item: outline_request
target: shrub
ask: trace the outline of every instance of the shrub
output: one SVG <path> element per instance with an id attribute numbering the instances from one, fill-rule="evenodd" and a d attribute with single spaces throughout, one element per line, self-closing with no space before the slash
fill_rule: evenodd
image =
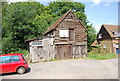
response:
<path id="1" fill-rule="evenodd" d="M 10 52 L 13 53 L 22 53 L 25 58 L 28 62 L 30 61 L 29 54 L 28 50 L 22 50 L 15 52 Z"/>
<path id="2" fill-rule="evenodd" d="M 10 52 L 13 53 L 21 53 L 26 57 L 27 57 L 29 53 L 28 50 L 22 50 L 15 52 Z"/>

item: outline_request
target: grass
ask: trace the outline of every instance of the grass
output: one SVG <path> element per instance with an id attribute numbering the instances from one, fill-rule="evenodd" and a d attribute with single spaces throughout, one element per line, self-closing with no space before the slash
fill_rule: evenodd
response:
<path id="1" fill-rule="evenodd" d="M 88 53 L 87 57 L 83 57 L 75 58 L 73 59 L 85 59 L 98 60 L 103 60 L 116 58 L 119 56 L 117 54 L 109 53 L 110 54 L 106 54 L 92 53 Z M 45 60 L 42 62 L 49 62 L 54 61 L 58 61 L 58 59 L 51 59 L 49 60 Z M 65 60 L 72 60 L 70 59 L 62 59 Z"/>
<path id="2" fill-rule="evenodd" d="M 49 60 L 45 60 L 42 62 L 47 62 L 54 61 L 58 61 L 58 59 L 51 59 Z"/>
<path id="3" fill-rule="evenodd" d="M 108 59 L 117 58 L 119 56 L 116 54 L 111 53 L 107 54 L 96 54 L 98 53 L 95 54 L 89 53 L 87 57 L 85 58 L 89 59 L 100 60 L 104 60 Z"/>
<path id="4" fill-rule="evenodd" d="M 52 60 L 48 60 L 51 61 L 59 61 L 56 59 L 50 59 Z"/>

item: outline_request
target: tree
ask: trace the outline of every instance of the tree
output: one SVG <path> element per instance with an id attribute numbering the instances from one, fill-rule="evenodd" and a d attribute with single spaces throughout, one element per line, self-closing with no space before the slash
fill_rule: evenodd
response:
<path id="1" fill-rule="evenodd" d="M 86 25 L 88 23 L 87 18 L 86 14 L 85 16 L 85 12 L 84 8 L 85 10 L 85 5 L 82 4 L 77 2 L 51 2 L 50 1 L 49 6 L 51 10 L 51 14 L 53 17 L 57 17 L 63 15 L 64 14 L 71 9 L 73 12 L 74 10 L 74 12 L 81 21 Z"/>
<path id="2" fill-rule="evenodd" d="M 97 38 L 96 32 L 93 26 L 91 25 L 93 24 L 89 25 L 86 26 L 88 30 L 87 33 L 87 39 L 88 43 L 87 41 L 88 48 L 88 52 L 92 50 L 91 44 L 96 40 L 96 36 Z"/>
<path id="3" fill-rule="evenodd" d="M 94 28 L 90 25 L 86 24 L 88 23 L 87 17 L 85 13 L 85 5 L 77 2 L 50 2 L 49 5 L 45 6 L 37 2 L 16 2 L 18 3 L 14 3 L 6 4 L 8 3 L 3 3 L 2 14 L 3 15 L 2 22 L 2 29 L 2 48 L 3 52 L 7 53 L 9 52 L 18 51 L 26 48 L 25 40 L 30 39 L 32 39 L 41 36 L 46 30 L 52 24 L 60 17 L 64 14 L 69 10 L 72 9 L 74 11 L 77 16 L 88 29 L 88 49 L 92 48 L 90 46 L 95 37 L 95 33 Z"/>
<path id="4" fill-rule="evenodd" d="M 26 44 L 24 43 L 26 39 L 36 37 L 39 35 L 41 35 L 41 31 L 40 33 L 37 26 L 36 28 L 37 24 L 36 26 L 33 22 L 37 15 L 41 15 L 44 7 L 43 5 L 37 2 L 17 2 L 19 3 L 15 3 L 7 4 L 3 5 L 3 25 L 2 23 L 3 32 L 2 36 L 3 44 L 2 46 L 3 52 L 20 51 L 18 50 L 24 49 L 26 48 Z"/>
<path id="5" fill-rule="evenodd" d="M 88 30 L 87 33 L 88 47 L 88 51 L 91 51 L 91 45 L 94 40 L 95 42 L 96 36 L 96 32 L 93 26 L 88 24 L 89 20 L 88 22 L 87 17 L 85 13 L 85 5 L 77 2 L 51 2 L 50 1 L 49 6 L 51 10 L 51 14 L 54 18 L 58 19 L 61 15 L 65 14 L 68 10 L 72 9 L 73 12 L 74 10 L 74 12 L 79 19 L 80 21 L 81 19 L 81 21 L 85 26 Z"/>

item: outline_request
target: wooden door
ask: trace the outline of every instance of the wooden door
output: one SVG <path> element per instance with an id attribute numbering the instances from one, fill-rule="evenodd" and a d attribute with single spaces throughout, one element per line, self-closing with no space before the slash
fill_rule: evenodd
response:
<path id="1" fill-rule="evenodd" d="M 72 46 L 70 45 L 57 45 L 57 51 L 56 58 L 59 59 L 68 59 L 72 58 Z"/>

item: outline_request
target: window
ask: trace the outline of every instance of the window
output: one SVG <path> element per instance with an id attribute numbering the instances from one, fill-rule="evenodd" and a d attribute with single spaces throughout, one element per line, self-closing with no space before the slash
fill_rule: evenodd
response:
<path id="1" fill-rule="evenodd" d="M 59 33 L 60 37 L 69 37 L 69 30 L 59 30 Z"/>
<path id="2" fill-rule="evenodd" d="M 106 48 L 108 46 L 105 44 L 104 43 L 103 48 Z"/>
<path id="3" fill-rule="evenodd" d="M 13 62 L 20 61 L 20 60 L 19 56 L 11 56 L 11 58 L 10 62 Z"/>
<path id="4" fill-rule="evenodd" d="M 120 33 L 116 31 L 112 31 L 112 34 L 116 36 L 117 37 L 119 37 L 120 35 Z"/>
<path id="5" fill-rule="evenodd" d="M 41 41 L 35 41 L 31 43 L 33 44 L 31 45 L 36 46 L 43 46 L 43 42 Z"/>
<path id="6" fill-rule="evenodd" d="M 112 34 L 117 36 L 118 34 L 118 32 L 114 31 L 112 31 Z"/>
<path id="7" fill-rule="evenodd" d="M 0 58 L 0 64 L 5 63 L 9 63 L 10 61 L 11 56 L 3 56 L 1 57 Z"/>
<path id="8" fill-rule="evenodd" d="M 111 32 L 113 33 L 114 36 L 115 34 L 115 32 Z"/>
<path id="9" fill-rule="evenodd" d="M 102 36 L 103 35 L 99 34 L 99 38 L 102 38 Z"/>
<path id="10" fill-rule="evenodd" d="M 119 48 L 119 45 L 117 44 L 113 44 L 113 47 L 118 48 Z"/>
<path id="11" fill-rule="evenodd" d="M 119 48 L 119 46 L 120 45 L 116 44 L 116 48 Z"/>

